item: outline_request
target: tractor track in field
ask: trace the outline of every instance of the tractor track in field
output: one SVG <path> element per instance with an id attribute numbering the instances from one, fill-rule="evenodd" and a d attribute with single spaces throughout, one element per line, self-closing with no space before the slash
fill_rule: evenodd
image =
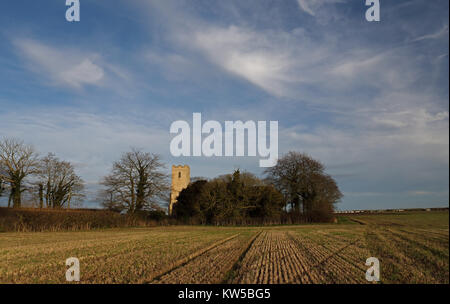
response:
<path id="1" fill-rule="evenodd" d="M 354 264 L 354 262 L 347 260 L 345 257 L 338 255 L 348 248 L 357 244 L 357 243 L 362 241 L 362 239 L 357 239 L 351 242 L 350 242 L 336 250 L 325 256 L 320 259 L 310 266 L 308 267 L 308 271 L 303 271 L 293 279 L 296 280 L 301 280 L 306 277 L 310 279 L 311 274 L 311 270 L 318 269 L 330 260 L 334 258 L 338 258 L 357 268 L 360 266 Z M 297 247 L 301 252 L 306 253 L 310 253 L 310 249 L 306 247 L 297 239 L 290 233 L 287 233 L 288 238 L 295 243 Z"/>
<path id="2" fill-rule="evenodd" d="M 233 279 L 235 274 L 239 269 L 241 266 L 243 260 L 253 245 L 256 239 L 261 235 L 263 231 L 259 231 L 251 238 L 247 246 L 233 266 L 227 274 L 226 274 L 224 279 L 222 283 L 225 284 L 230 283 Z"/>
<path id="3" fill-rule="evenodd" d="M 239 236 L 239 233 L 226 238 L 216 242 L 211 245 L 201 249 L 191 254 L 186 257 L 175 262 L 171 264 L 162 270 L 158 272 L 144 282 L 145 284 L 149 284 L 155 281 L 159 281 L 163 276 L 167 275 L 176 270 L 184 266 L 195 259 L 208 252 L 230 241 Z"/>
<path id="4" fill-rule="evenodd" d="M 258 236 L 246 254 L 241 257 L 242 262 L 238 264 L 235 272 L 235 276 L 228 282 L 237 284 L 246 283 L 256 284 L 267 283 L 284 283 L 290 280 L 295 274 L 299 274 L 304 268 L 303 258 L 295 249 L 292 242 L 286 236 L 286 232 L 271 232 L 266 231 Z"/>
<path id="5" fill-rule="evenodd" d="M 69 256 L 78 258 L 81 265 L 81 283 L 94 284 L 104 283 L 111 284 L 257 284 L 366 284 L 367 258 L 373 256 L 380 260 L 382 274 L 380 283 L 394 284 L 449 284 L 448 213 L 437 214 L 423 213 L 430 218 L 411 218 L 412 224 L 400 217 L 391 220 L 401 222 L 389 224 L 390 218 L 379 216 L 355 218 L 360 224 L 287 226 L 277 227 L 249 227 L 245 228 L 189 227 L 130 229 L 113 229 L 109 230 L 55 233 L 51 232 L 33 233 L 10 233 L 0 234 L 0 281 L 6 284 L 17 283 L 61 284 L 66 282 L 64 272 L 67 268 L 63 262 Z"/>

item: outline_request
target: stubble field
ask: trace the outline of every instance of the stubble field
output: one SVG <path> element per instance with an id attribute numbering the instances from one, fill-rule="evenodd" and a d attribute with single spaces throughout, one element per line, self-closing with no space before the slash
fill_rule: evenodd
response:
<path id="1" fill-rule="evenodd" d="M 339 224 L 261 227 L 213 227 L 183 226 L 131 229 L 114 229 L 80 232 L 0 233 L 0 283 L 66 283 L 66 258 L 75 257 L 80 261 L 81 283 L 228 283 L 323 284 L 366 284 L 365 274 L 368 268 L 365 264 L 367 257 L 377 257 L 380 262 L 381 283 L 449 283 L 449 212 L 408 212 L 399 214 L 363 215 L 340 218 Z"/>

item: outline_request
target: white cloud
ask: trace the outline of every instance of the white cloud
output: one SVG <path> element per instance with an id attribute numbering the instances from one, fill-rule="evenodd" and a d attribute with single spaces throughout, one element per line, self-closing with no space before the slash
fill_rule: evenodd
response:
<path id="1" fill-rule="evenodd" d="M 81 63 L 70 68 L 62 72 L 61 72 L 60 76 L 62 81 L 67 83 L 76 87 L 80 87 L 84 84 L 95 84 L 99 82 L 104 76 L 104 72 L 102 68 L 96 65 L 89 59 L 85 59 Z"/>
<path id="2" fill-rule="evenodd" d="M 27 59 L 31 69 L 49 79 L 55 84 L 79 88 L 85 85 L 100 85 L 105 77 L 105 70 L 100 64 L 95 61 L 100 61 L 99 55 L 86 54 L 66 49 L 57 48 L 51 47 L 36 41 L 28 39 L 15 39 L 14 44 L 20 51 L 23 56 Z"/>
<path id="3" fill-rule="evenodd" d="M 414 57 L 407 48 L 399 47 L 383 52 L 375 51 L 369 47 L 340 53 L 338 44 L 334 38 L 324 37 L 320 39 L 310 37 L 309 33 L 299 28 L 289 32 L 277 30 L 260 31 L 233 25 L 228 27 L 204 26 L 193 26 L 175 32 L 175 42 L 181 46 L 186 47 L 203 55 L 212 63 L 225 71 L 248 81 L 274 96 L 305 101 L 309 104 L 326 105 L 328 110 L 332 108 L 338 109 L 342 107 L 363 107 L 373 101 L 368 98 L 364 100 L 347 97 L 356 91 L 362 92 L 360 87 L 380 90 L 386 92 L 393 90 L 409 90 L 422 75 L 417 61 L 413 63 Z M 326 93 L 318 95 L 316 89 Z M 328 95 L 334 95 L 330 98 L 324 98 Z"/>
<path id="4" fill-rule="evenodd" d="M 309 28 L 281 29 L 280 27 L 259 29 L 239 20 L 223 25 L 218 25 L 194 15 L 191 10 L 173 10 L 181 3 L 177 1 L 150 3 L 153 13 L 167 22 L 167 42 L 175 46 L 177 54 L 158 61 L 166 65 L 171 75 L 184 74 L 189 66 L 190 79 L 199 74 L 192 66 L 204 66 L 204 59 L 230 74 L 246 80 L 274 96 L 302 102 L 309 105 L 317 105 L 325 107 L 327 111 L 345 108 L 363 108 L 372 103 L 374 89 L 383 95 L 391 91 L 410 91 L 415 89 L 416 84 L 425 79 L 430 79 L 429 75 L 424 75 L 424 65 L 430 64 L 425 58 L 410 48 L 410 44 L 397 44 L 392 48 L 382 47 L 370 41 L 355 41 L 354 36 L 348 36 L 349 31 L 344 28 L 318 34 Z M 322 11 L 333 11 L 333 4 L 344 2 L 344 0 L 299 0 L 299 5 L 312 12 L 323 7 Z M 195 60 L 187 64 L 184 57 L 187 52 Z M 371 91 L 372 96 L 364 98 L 364 91 Z M 369 36 L 372 31 L 365 29 Z"/>
<path id="5" fill-rule="evenodd" d="M 317 10 L 326 5 L 345 2 L 345 0 L 297 0 L 298 3 L 301 9 L 307 13 L 312 16 L 316 15 Z"/>
<path id="6" fill-rule="evenodd" d="M 225 28 L 215 27 L 199 28 L 193 28 L 190 34 L 183 33 L 177 36 L 178 42 L 189 46 L 205 55 L 210 61 L 226 71 L 242 78 L 278 97 L 289 97 L 296 94 L 293 88 L 304 82 L 311 81 L 303 71 L 321 62 L 328 53 L 324 48 L 316 47 L 314 53 L 310 53 L 311 43 L 302 30 L 298 29 L 290 33 L 275 31 L 260 32 L 237 26 L 230 26 Z"/>
<path id="7" fill-rule="evenodd" d="M 377 65 L 379 65 L 382 60 L 382 56 L 378 55 L 377 56 L 366 58 L 356 59 L 358 58 L 347 59 L 347 61 L 340 63 L 331 69 L 330 73 L 337 77 L 343 76 L 344 77 L 357 77 L 362 73 L 366 73 L 371 71 L 376 70 Z"/>
<path id="8" fill-rule="evenodd" d="M 236 27 L 235 25 L 228 28 L 211 28 L 195 32 L 192 41 L 195 46 L 207 55 L 210 60 L 230 72 L 246 79 L 252 83 L 277 95 L 283 94 L 283 88 L 281 82 L 288 62 L 283 54 L 275 52 L 269 44 L 270 42 L 254 32 Z"/>
<path id="9" fill-rule="evenodd" d="M 448 25 L 444 25 L 443 28 L 436 32 L 431 34 L 421 36 L 412 40 L 413 42 L 430 39 L 439 39 L 439 38 L 447 36 L 447 38 L 449 33 L 449 29 Z"/>

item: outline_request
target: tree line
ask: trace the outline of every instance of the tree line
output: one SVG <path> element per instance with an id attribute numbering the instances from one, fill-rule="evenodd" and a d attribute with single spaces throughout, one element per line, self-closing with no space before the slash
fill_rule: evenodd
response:
<path id="1" fill-rule="evenodd" d="M 333 178 L 325 173 L 325 167 L 319 162 L 305 154 L 290 152 L 278 161 L 277 165 L 265 170 L 265 179 L 260 179 L 248 172 L 241 173 L 238 169 L 233 174 L 221 176 L 211 180 L 202 179 L 194 181 L 185 189 L 180 192 L 173 211 L 174 217 L 184 222 L 207 224 L 234 223 L 259 223 L 266 222 L 279 223 L 288 221 L 292 223 L 299 222 L 331 221 L 333 219 L 334 205 L 343 197 Z"/>
<path id="2" fill-rule="evenodd" d="M 278 160 L 278 164 L 264 171 L 264 178 L 259 178 L 250 173 L 237 170 L 231 174 L 223 175 L 213 179 L 193 178 L 187 188 L 181 191 L 174 207 L 172 217 L 181 222 L 208 224 L 224 223 L 228 221 L 243 222 L 249 219 L 266 219 L 297 218 L 308 221 L 327 221 L 332 219 L 335 204 L 343 197 L 334 179 L 325 172 L 325 165 L 305 154 L 294 152 L 290 152 Z M 16 139 L 7 138 L 0 141 L 0 196 L 8 194 L 8 207 L 21 208 L 23 193 L 28 193 L 39 208 L 67 208 L 85 198 L 85 182 L 76 174 L 74 165 L 67 161 L 61 160 L 51 153 L 42 158 L 31 146 Z M 101 188 L 98 192 L 97 199 L 105 209 L 123 213 L 134 214 L 157 211 L 160 216 L 166 216 L 161 206 L 168 203 L 170 192 L 170 180 L 160 156 L 137 149 L 132 149 L 113 162 L 110 172 L 100 180 Z"/>
<path id="3" fill-rule="evenodd" d="M 81 177 L 76 174 L 74 165 L 67 161 L 61 160 L 52 153 L 48 153 L 45 157 L 40 157 L 33 147 L 16 138 L 4 138 L 0 143 L 0 196 L 8 194 L 8 207 L 18 208 L 22 207 L 25 192 L 39 208 L 69 208 L 74 202 L 78 204 L 86 197 L 85 190 L 85 183 Z M 159 203 L 168 201 L 169 186 L 168 175 L 164 173 L 165 166 L 158 155 L 149 153 L 133 148 L 130 152 L 124 153 L 118 161 L 114 162 L 110 173 L 99 182 L 102 187 L 97 198 L 106 209 L 120 212 L 135 213 L 145 210 L 162 210 Z"/>
<path id="4" fill-rule="evenodd" d="M 61 208 L 66 206 L 70 207 L 70 203 L 84 198 L 84 182 L 75 172 L 74 166 L 69 162 L 61 160 L 51 153 L 44 157 L 40 157 L 31 145 L 26 145 L 22 141 L 12 138 L 7 138 L 0 141 L 0 196 L 7 192 L 9 193 L 8 200 L 8 207 L 13 207 L 18 208 L 22 207 L 23 194 L 26 193 L 30 195 L 32 201 L 37 201 L 40 208 Z"/>
<path id="5" fill-rule="evenodd" d="M 237 169 L 233 174 L 225 175 L 209 180 L 202 179 L 194 181 L 185 189 L 181 191 L 173 208 L 173 216 L 183 222 L 205 224 L 215 224 L 229 222 L 241 223 L 249 219 L 272 219 L 280 217 L 283 210 L 283 198 L 280 192 L 275 189 L 273 185 L 267 184 L 252 174 L 247 172 L 242 173 Z"/>

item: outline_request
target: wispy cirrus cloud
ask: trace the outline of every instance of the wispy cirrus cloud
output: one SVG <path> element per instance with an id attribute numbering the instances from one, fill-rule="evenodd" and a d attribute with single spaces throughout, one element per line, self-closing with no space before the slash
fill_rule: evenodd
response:
<path id="1" fill-rule="evenodd" d="M 29 39 L 16 39 L 13 43 L 28 62 L 30 68 L 37 73 L 49 79 L 55 84 L 79 88 L 85 85 L 100 85 L 105 76 L 105 70 L 95 61 L 100 57 L 94 54 L 77 54 L 74 51 L 51 47 L 37 41 Z"/>
<path id="2" fill-rule="evenodd" d="M 298 3 L 300 8 L 305 12 L 312 16 L 316 16 L 316 11 L 325 5 L 340 3 L 342 3 L 346 1 L 344 0 L 297 0 Z"/>
<path id="3" fill-rule="evenodd" d="M 295 78 L 289 78 L 288 71 L 294 62 L 292 60 L 289 48 L 283 49 L 276 41 L 277 33 L 270 34 L 270 38 L 263 34 L 247 29 L 235 26 L 231 26 L 227 28 L 217 28 L 211 27 L 204 30 L 200 29 L 195 30 L 189 40 L 184 42 L 188 43 L 194 48 L 203 53 L 213 63 L 219 66 L 228 72 L 243 78 L 269 92 L 275 95 L 280 96 L 286 95 L 288 89 L 287 84 L 297 81 Z M 285 37 L 279 37 L 280 42 Z"/>
<path id="4" fill-rule="evenodd" d="M 130 82 L 131 74 L 125 69 L 117 64 L 109 62 L 101 55 L 95 52 L 91 52 L 85 48 L 70 48 L 50 45 L 33 39 L 23 38 L 17 38 L 12 41 L 19 54 L 22 58 L 25 66 L 50 85 L 67 87 L 73 89 L 81 89 L 88 86 L 99 87 L 113 87 L 117 88 L 118 83 Z"/>
<path id="5" fill-rule="evenodd" d="M 111 161 L 130 146 L 143 142 L 143 148 L 168 156 L 168 127 L 171 121 L 181 119 L 190 120 L 193 112 L 202 112 L 204 118 L 216 120 L 279 120 L 280 153 L 294 150 L 308 153 L 324 162 L 349 198 L 344 199 L 347 208 L 376 205 L 383 201 L 385 206 L 415 203 L 432 205 L 449 199 L 442 195 L 448 188 L 448 25 L 448 14 L 441 13 L 449 1 L 397 1 L 383 3 L 382 22 L 375 24 L 364 21 L 365 1 L 317 0 L 297 0 L 276 2 L 269 0 L 232 0 L 220 2 L 180 0 L 152 1 L 122 0 L 122 11 L 87 3 L 85 7 L 98 16 L 99 23 L 90 23 L 87 17 L 81 27 L 70 27 L 74 43 L 71 47 L 58 45 L 66 31 L 55 30 L 56 36 L 46 36 L 48 24 L 35 20 L 34 37 L 22 33 L 12 40 L 17 54 L 3 48 L 0 75 L 4 84 L 1 97 L 4 113 L 0 113 L 0 135 L 8 133 L 37 144 L 40 151 L 54 151 L 63 158 L 84 164 L 79 169 L 85 179 L 93 183 L 108 170 Z M 241 167 L 260 174 L 253 159 L 173 159 L 169 157 L 170 162 L 191 164 L 194 175 L 214 176 Z M 61 94 L 70 99 L 66 105 L 76 105 L 77 110 L 57 109 Z M 28 111 L 16 110 L 15 103 L 31 103 Z M 16 0 L 16 11 L 21 12 L 24 0 Z M 29 90 L 22 90 L 34 77 L 40 81 L 32 82 Z M 0 18 L 0 23 L 5 26 L 7 18 Z M 418 191 L 424 195 L 414 195 Z"/>
<path id="6" fill-rule="evenodd" d="M 448 24 L 446 25 L 445 25 L 438 31 L 434 33 L 429 34 L 418 37 L 412 40 L 414 42 L 429 39 L 437 39 L 441 38 L 445 36 L 448 36 L 449 32 L 449 28 Z"/>

